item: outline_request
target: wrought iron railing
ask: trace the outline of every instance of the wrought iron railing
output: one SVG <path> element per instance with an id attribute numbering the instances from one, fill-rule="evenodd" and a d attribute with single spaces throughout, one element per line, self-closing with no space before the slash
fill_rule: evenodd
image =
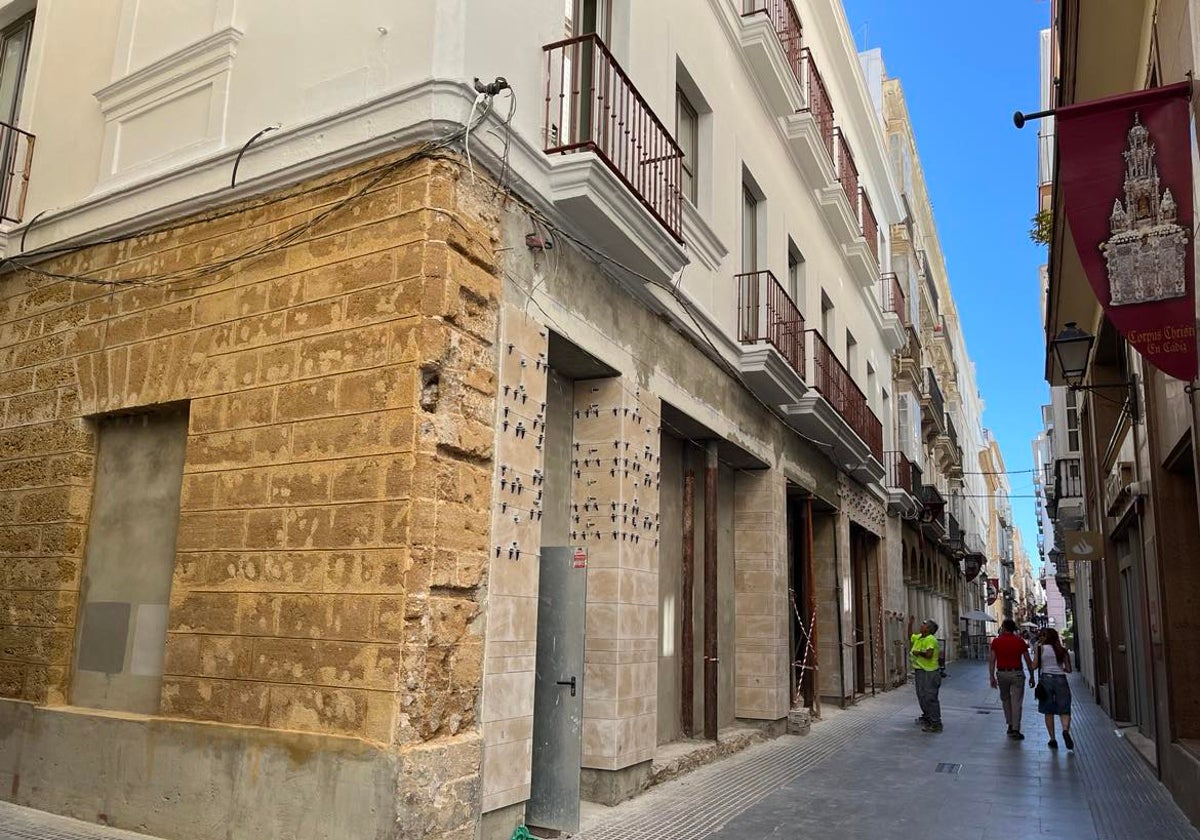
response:
<path id="1" fill-rule="evenodd" d="M 806 343 L 811 364 L 811 376 L 805 378 L 830 404 L 869 448 L 876 460 L 882 461 L 882 424 L 870 408 L 866 397 L 817 330 L 808 330 L 809 339 Z"/>
<path id="2" fill-rule="evenodd" d="M 911 496 L 916 496 L 916 489 L 920 487 L 921 472 L 903 451 L 888 451 L 884 453 L 887 476 L 888 486 L 903 490 Z"/>
<path id="3" fill-rule="evenodd" d="M 909 313 L 905 296 L 897 275 L 893 273 L 884 273 L 880 279 L 882 296 L 883 310 L 897 315 L 902 325 L 906 327 L 910 325 Z"/>
<path id="4" fill-rule="evenodd" d="M 859 174 L 851 151 L 845 135 L 840 127 L 835 127 L 834 132 L 836 152 L 837 171 L 837 178 L 844 192 L 852 207 L 857 207 L 859 188 Z"/>
<path id="5" fill-rule="evenodd" d="M 879 228 L 877 220 L 865 189 L 859 187 L 859 199 L 860 230 L 878 265 L 879 259 Z"/>
<path id="6" fill-rule="evenodd" d="M 1060 499 L 1065 498 L 1081 498 L 1083 494 L 1083 477 L 1080 458 L 1057 459 L 1057 475 L 1055 486 L 1056 497 Z"/>
<path id="7" fill-rule="evenodd" d="M 682 151 L 603 42 L 595 33 L 551 43 L 544 47 L 547 66 L 547 82 L 545 102 L 545 153 L 562 154 L 584 151 L 594 151 L 669 233 L 682 243 L 680 191 Z"/>
<path id="8" fill-rule="evenodd" d="M 755 0 L 750 11 L 744 12 L 743 16 L 766 14 L 772 23 L 793 73 L 798 83 L 803 87 L 803 63 L 802 26 L 791 0 Z"/>
<path id="9" fill-rule="evenodd" d="M 947 544 L 951 551 L 957 552 L 965 550 L 964 539 L 964 534 L 958 519 L 954 514 L 949 514 L 947 518 L 948 520 L 947 535 Z"/>
<path id="10" fill-rule="evenodd" d="M 945 499 L 935 485 L 921 484 L 919 490 L 918 496 L 923 506 L 923 521 L 934 523 L 944 528 L 945 524 L 946 506 Z"/>
<path id="11" fill-rule="evenodd" d="M 831 163 L 835 162 L 834 129 L 834 110 L 827 90 L 810 49 L 803 48 L 806 110 L 811 114 L 817 126 Z"/>
<path id="12" fill-rule="evenodd" d="M 933 369 L 928 366 L 925 370 L 925 395 L 929 400 L 931 404 L 933 413 L 935 417 L 944 417 L 945 413 L 944 398 Z"/>
<path id="13" fill-rule="evenodd" d="M 738 291 L 738 318 L 739 338 L 742 344 L 753 344 L 764 340 L 775 347 L 801 377 L 805 375 L 804 365 L 805 323 L 803 315 L 783 287 L 769 270 L 737 275 Z"/>
<path id="14" fill-rule="evenodd" d="M 945 419 L 946 425 L 946 433 L 951 442 L 952 446 L 957 450 L 961 451 L 961 447 L 959 441 L 956 429 L 953 423 L 952 418 L 948 412 Z"/>
<path id="15" fill-rule="evenodd" d="M 0 221 L 18 223 L 23 219 L 34 148 L 36 139 L 33 134 L 4 123 L 0 123 L 0 153 L 3 163 L 0 172 Z"/>

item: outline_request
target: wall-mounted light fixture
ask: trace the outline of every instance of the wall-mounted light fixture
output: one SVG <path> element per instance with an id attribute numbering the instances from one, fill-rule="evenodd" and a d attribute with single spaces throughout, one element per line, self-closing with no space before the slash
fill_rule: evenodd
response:
<path id="1" fill-rule="evenodd" d="M 1125 389 L 1131 418 L 1135 423 L 1137 419 L 1137 388 L 1136 377 L 1123 382 L 1088 385 L 1081 384 L 1083 377 L 1087 374 L 1091 351 L 1095 341 L 1094 336 L 1079 328 L 1075 322 L 1068 322 L 1063 329 L 1050 343 L 1069 390 L 1089 392 L 1115 388 Z"/>

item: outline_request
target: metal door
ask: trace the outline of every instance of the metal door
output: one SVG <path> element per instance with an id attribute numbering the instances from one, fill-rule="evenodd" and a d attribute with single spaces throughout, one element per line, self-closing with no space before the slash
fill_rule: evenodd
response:
<path id="1" fill-rule="evenodd" d="M 586 577 L 586 553 L 581 549 L 542 546 L 539 582 L 531 792 L 526 812 L 526 824 L 574 834 L 579 828 L 583 705 L 583 677 Z"/>

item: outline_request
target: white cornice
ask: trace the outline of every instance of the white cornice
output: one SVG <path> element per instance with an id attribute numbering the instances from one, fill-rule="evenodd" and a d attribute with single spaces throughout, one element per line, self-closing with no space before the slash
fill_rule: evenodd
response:
<path id="1" fill-rule="evenodd" d="M 156 100 L 168 97 L 175 89 L 193 85 L 196 81 L 230 69 L 236 54 L 236 47 L 244 33 L 235 27 L 230 26 L 191 44 L 111 83 L 94 94 L 105 116 L 110 119 L 138 110 L 149 100 Z"/>

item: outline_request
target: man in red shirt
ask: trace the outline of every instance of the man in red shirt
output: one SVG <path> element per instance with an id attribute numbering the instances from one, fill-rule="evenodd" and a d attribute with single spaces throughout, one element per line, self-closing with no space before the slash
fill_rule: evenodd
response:
<path id="1" fill-rule="evenodd" d="M 1001 625 L 1001 633 L 990 643 L 989 668 L 991 688 L 999 688 L 1009 737 L 1019 741 L 1025 738 L 1020 730 L 1025 682 L 1022 659 L 1028 668 L 1030 688 L 1034 686 L 1034 667 L 1030 657 L 1028 644 L 1017 634 L 1017 624 L 1011 619 L 1005 619 Z"/>

